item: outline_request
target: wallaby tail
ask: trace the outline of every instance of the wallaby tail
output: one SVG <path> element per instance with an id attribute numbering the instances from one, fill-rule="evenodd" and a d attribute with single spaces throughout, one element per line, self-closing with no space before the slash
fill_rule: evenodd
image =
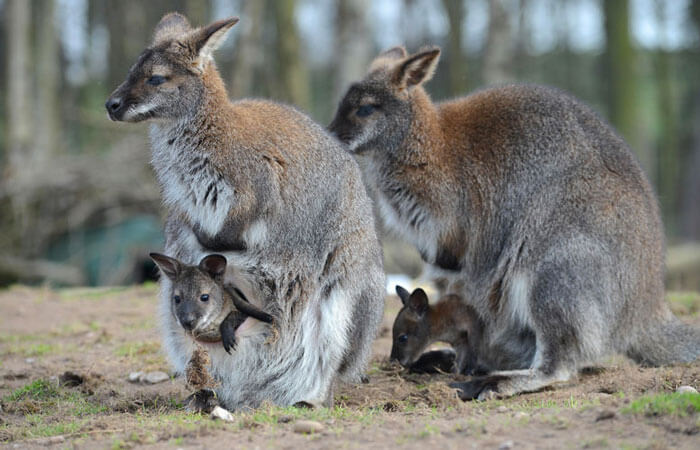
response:
<path id="1" fill-rule="evenodd" d="M 643 366 L 656 366 L 692 362 L 700 356 L 700 329 L 684 324 L 669 311 L 663 319 L 652 324 L 647 324 L 640 332 L 636 341 L 632 343 L 627 352 L 628 356 Z"/>

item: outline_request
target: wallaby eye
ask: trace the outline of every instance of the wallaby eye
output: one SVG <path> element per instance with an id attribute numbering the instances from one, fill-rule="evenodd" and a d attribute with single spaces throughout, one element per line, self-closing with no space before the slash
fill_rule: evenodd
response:
<path id="1" fill-rule="evenodd" d="M 181 297 L 178 295 L 174 295 L 173 299 L 176 304 L 179 304 L 181 301 Z"/>
<path id="2" fill-rule="evenodd" d="M 370 115 L 374 112 L 375 106 L 370 104 L 366 104 L 368 105 L 363 105 L 358 108 L 355 114 L 359 117 L 366 117 Z"/>
<path id="3" fill-rule="evenodd" d="M 166 81 L 166 77 L 159 75 L 154 75 L 152 76 L 146 80 L 146 83 L 153 86 L 157 86 L 165 82 Z"/>
<path id="4" fill-rule="evenodd" d="M 398 341 L 399 343 L 403 343 L 407 342 L 408 338 L 408 336 L 407 334 L 403 334 L 398 337 Z"/>
<path id="5" fill-rule="evenodd" d="M 207 302 L 209 299 L 209 295 L 207 294 L 203 294 L 202 296 L 201 294 L 200 300 L 203 302 Z"/>

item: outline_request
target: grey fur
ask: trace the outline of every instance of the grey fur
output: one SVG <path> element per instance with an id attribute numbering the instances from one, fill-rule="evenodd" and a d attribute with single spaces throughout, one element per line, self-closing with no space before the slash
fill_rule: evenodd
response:
<path id="1" fill-rule="evenodd" d="M 700 333 L 672 316 L 664 299 L 663 272 L 663 231 L 653 191 L 627 145 L 595 113 L 575 99 L 559 91 L 539 86 L 507 86 L 479 92 L 462 99 L 433 106 L 420 84 L 401 89 L 395 83 L 396 68 L 404 62 L 399 56 L 394 64 L 386 57 L 346 93 L 329 128 L 355 152 L 388 228 L 416 245 L 436 278 L 440 278 L 446 290 L 467 298 L 485 323 L 484 338 L 491 352 L 502 356 L 499 368 L 521 368 L 459 385 L 464 399 L 532 391 L 558 380 L 566 380 L 581 367 L 598 362 L 604 356 L 620 351 L 641 363 L 655 365 L 694 361 L 700 354 Z M 353 114 L 368 96 L 379 106 L 370 118 L 358 118 Z"/>

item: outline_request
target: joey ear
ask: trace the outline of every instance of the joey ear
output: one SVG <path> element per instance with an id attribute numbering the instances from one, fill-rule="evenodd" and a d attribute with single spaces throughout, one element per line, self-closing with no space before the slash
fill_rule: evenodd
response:
<path id="1" fill-rule="evenodd" d="M 399 64 L 394 73 L 392 81 L 402 88 L 408 88 L 419 85 L 431 79 L 436 68 L 440 53 L 440 48 L 434 47 L 420 52 L 407 58 L 406 60 Z"/>
<path id="2" fill-rule="evenodd" d="M 199 264 L 199 268 L 209 274 L 212 278 L 216 278 L 221 276 L 225 273 L 227 262 L 226 258 L 222 255 L 217 254 L 213 254 L 205 257 L 201 260 Z"/>
<path id="3" fill-rule="evenodd" d="M 379 54 L 377 57 L 380 58 L 402 59 L 408 56 L 406 49 L 402 46 L 395 46 Z"/>
<path id="4" fill-rule="evenodd" d="M 397 285 L 396 286 L 396 292 L 399 297 L 401 300 L 403 305 L 405 306 L 406 304 L 406 300 L 409 298 L 410 294 L 406 289 L 401 286 Z"/>
<path id="5" fill-rule="evenodd" d="M 213 52 L 224 42 L 227 33 L 239 20 L 238 16 L 217 21 L 205 27 L 199 28 L 190 33 L 186 39 L 196 53 L 195 58 L 200 68 L 213 56 Z"/>
<path id="6" fill-rule="evenodd" d="M 419 288 L 411 293 L 406 303 L 409 308 L 421 316 L 427 311 L 429 304 L 427 295 L 423 289 Z"/>
<path id="7" fill-rule="evenodd" d="M 171 12 L 163 16 L 155 28 L 153 38 L 154 43 L 170 38 L 182 35 L 192 30 L 192 27 L 186 17 L 179 13 L 175 12 Z"/>
<path id="8" fill-rule="evenodd" d="M 149 255 L 159 268 L 162 273 L 166 275 L 169 279 L 174 280 L 178 277 L 182 270 L 182 263 L 176 259 L 162 254 L 156 253 L 150 253 Z"/>

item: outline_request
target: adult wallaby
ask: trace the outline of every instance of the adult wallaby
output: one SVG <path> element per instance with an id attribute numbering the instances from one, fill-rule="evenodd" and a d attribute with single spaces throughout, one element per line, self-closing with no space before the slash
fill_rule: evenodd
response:
<path id="1" fill-rule="evenodd" d="M 362 376 L 383 311 L 384 283 L 381 255 L 370 206 L 357 164 L 328 133 L 303 114 L 290 107 L 263 100 L 244 100 L 231 103 L 211 56 L 238 18 L 221 20 L 201 28 L 192 28 L 184 16 L 172 12 L 162 18 L 155 30 L 153 42 L 137 59 L 124 81 L 105 104 L 112 120 L 132 122 L 151 119 L 152 162 L 168 209 L 165 253 L 192 265 L 211 252 L 222 253 L 241 279 L 235 283 L 250 301 L 274 317 L 276 334 L 265 324 L 249 329 L 231 356 L 219 345 L 208 346 L 212 374 L 220 383 L 216 393 L 226 408 L 254 407 L 267 400 L 284 406 L 304 401 L 316 404 L 332 399 L 332 385 L 337 378 L 353 382 Z M 160 310 L 165 349 L 176 369 L 182 372 L 193 351 L 194 341 L 173 318 L 171 281 L 162 277 Z"/>
<path id="2" fill-rule="evenodd" d="M 455 354 L 444 353 L 446 357 L 453 360 L 452 371 L 459 374 L 473 374 L 487 371 L 483 358 L 479 358 L 482 339 L 483 326 L 476 311 L 459 296 L 454 294 L 443 296 L 435 305 L 430 305 L 427 295 L 423 289 L 419 288 L 410 293 L 401 286 L 397 286 L 396 291 L 404 306 L 397 315 L 392 328 L 392 340 L 391 359 L 399 361 L 402 366 L 421 371 L 427 371 L 416 365 L 427 346 L 439 341 L 447 342 L 454 348 Z M 433 356 L 430 363 L 435 364 Z"/>
<path id="3" fill-rule="evenodd" d="M 410 56 L 399 46 L 382 53 L 372 63 L 364 79 L 350 86 L 329 129 L 357 156 L 387 227 L 414 244 L 437 277 L 448 280 L 446 291 L 460 294 L 471 303 L 484 323 L 484 341 L 515 358 L 534 350 L 534 357 L 519 370 L 506 371 L 457 385 L 463 399 L 510 395 L 535 390 L 558 380 L 567 380 L 583 365 L 594 363 L 608 353 L 621 352 L 642 364 L 655 365 L 692 361 L 700 355 L 700 333 L 674 318 L 664 300 L 663 232 L 656 201 L 648 181 L 623 140 L 591 110 L 572 97 L 554 89 L 535 86 L 508 86 L 486 90 L 435 105 L 422 86 L 433 74 L 441 50 L 432 47 Z"/>

